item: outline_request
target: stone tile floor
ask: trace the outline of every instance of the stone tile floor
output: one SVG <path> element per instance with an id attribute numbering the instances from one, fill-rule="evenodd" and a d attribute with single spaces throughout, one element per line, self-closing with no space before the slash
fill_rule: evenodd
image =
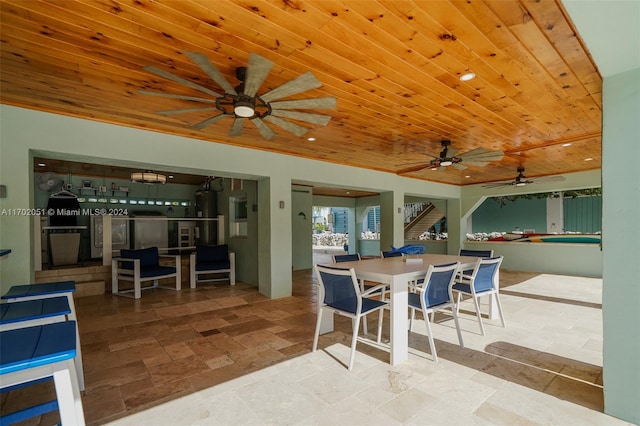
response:
<path id="1" fill-rule="evenodd" d="M 318 352 L 310 352 L 315 322 L 315 279 L 309 270 L 293 272 L 293 297 L 269 301 L 252 287 L 239 282 L 234 288 L 222 283 L 174 292 L 154 289 L 137 301 L 108 295 L 84 297 L 77 300 L 86 382 L 83 402 L 87 424 L 140 425 L 266 425 L 298 424 L 303 425 L 368 424 L 392 425 L 541 424 L 629 424 L 603 414 L 602 365 L 601 279 L 501 271 L 502 301 L 508 326 L 502 329 L 499 320 L 485 320 L 487 335 L 481 337 L 470 300 L 462 303 L 461 314 L 465 349 L 459 347 L 452 319 L 444 314 L 437 314 L 433 328 L 440 362 L 431 361 L 424 322 L 418 321 L 410 335 L 411 358 L 400 366 L 389 366 L 387 353 L 360 342 L 353 371 L 347 371 L 351 321 L 337 316 L 334 332 L 321 337 Z M 52 385 L 45 384 L 2 395 L 2 412 L 52 394 Z M 57 412 L 28 421 L 23 424 L 57 424 Z M 375 330 L 375 317 L 370 317 L 370 330 Z M 388 339 L 388 317 L 383 333 Z"/>

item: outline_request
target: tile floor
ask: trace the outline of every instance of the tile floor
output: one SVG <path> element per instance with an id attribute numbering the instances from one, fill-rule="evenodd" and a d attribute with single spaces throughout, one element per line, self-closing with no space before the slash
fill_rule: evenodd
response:
<path id="1" fill-rule="evenodd" d="M 137 301 L 108 295 L 77 299 L 86 381 L 83 403 L 88 425 L 139 425 L 333 425 L 338 424 L 405 425 L 629 424 L 603 414 L 602 367 L 601 280 L 596 279 L 505 271 L 501 273 L 502 300 L 508 326 L 503 330 L 498 320 L 486 320 L 487 336 L 481 336 L 469 301 L 463 302 L 461 319 L 465 348 L 459 348 L 452 319 L 443 314 L 437 315 L 433 328 L 440 362 L 431 362 L 424 323 L 419 321 L 410 335 L 411 359 L 396 368 L 388 365 L 388 353 L 360 343 L 352 372 L 344 368 L 349 356 L 350 320 L 336 318 L 336 331 L 321 337 L 319 351 L 310 352 L 315 322 L 315 279 L 310 270 L 294 272 L 294 296 L 272 301 L 259 294 L 255 288 L 239 282 L 234 288 L 221 283 L 175 292 L 153 289 Z M 10 410 L 52 393 L 51 384 L 2 395 L 2 410 Z M 59 421 L 56 412 L 23 424 L 51 425 Z"/>

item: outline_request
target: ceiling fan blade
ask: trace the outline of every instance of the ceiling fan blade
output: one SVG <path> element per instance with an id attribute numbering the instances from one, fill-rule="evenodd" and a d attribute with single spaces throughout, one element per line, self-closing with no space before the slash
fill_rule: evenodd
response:
<path id="1" fill-rule="evenodd" d="M 455 163 L 451 165 L 453 166 L 453 167 L 459 170 L 463 170 L 467 169 L 467 167 L 463 165 L 458 163 Z"/>
<path id="2" fill-rule="evenodd" d="M 270 72 L 274 64 L 267 59 L 251 52 L 246 72 L 246 78 L 244 82 L 244 94 L 252 97 L 255 96 L 258 90 Z"/>
<path id="3" fill-rule="evenodd" d="M 184 52 L 189 58 L 189 59 L 197 65 L 227 93 L 234 95 L 237 95 L 237 93 L 233 87 L 223 75 L 219 71 L 209 60 L 204 54 L 186 51 Z"/>
<path id="4" fill-rule="evenodd" d="M 138 90 L 139 94 L 147 95 L 177 99 L 187 100 L 191 101 L 211 103 L 216 103 L 217 100 L 204 98 L 188 96 L 173 94 L 168 94 L 143 90 Z"/>
<path id="5" fill-rule="evenodd" d="M 229 136 L 237 136 L 241 135 L 245 119 L 243 118 L 236 118 L 232 126 L 228 135 Z"/>
<path id="6" fill-rule="evenodd" d="M 201 130 L 210 125 L 225 117 L 231 116 L 232 115 L 224 114 L 220 114 L 220 115 L 210 118 L 194 125 L 192 127 L 198 130 Z"/>
<path id="7" fill-rule="evenodd" d="M 464 164 L 469 165 L 480 167 L 484 167 L 490 164 L 488 163 L 490 162 L 482 161 L 474 161 L 464 160 Z"/>
<path id="8" fill-rule="evenodd" d="M 265 102 L 269 102 L 309 90 L 321 87 L 322 83 L 310 72 L 305 72 L 305 73 L 274 89 L 261 96 L 261 97 Z"/>
<path id="9" fill-rule="evenodd" d="M 456 156 L 456 155 L 459 151 L 458 149 L 450 148 L 448 148 L 447 151 L 447 155 L 448 157 L 452 157 Z"/>
<path id="10" fill-rule="evenodd" d="M 337 109 L 336 97 L 322 97 L 320 98 L 302 99 L 298 100 L 282 101 L 271 102 L 270 104 L 273 109 Z"/>
<path id="11" fill-rule="evenodd" d="M 264 120 L 268 121 L 290 132 L 299 137 L 305 134 L 309 130 L 304 127 L 288 121 L 283 120 L 275 116 L 271 115 L 264 118 Z"/>
<path id="12" fill-rule="evenodd" d="M 264 138 L 269 140 L 273 138 L 276 134 L 259 118 L 255 118 L 250 120 L 259 131 Z"/>
<path id="13" fill-rule="evenodd" d="M 281 110 L 277 110 L 273 109 L 271 113 L 274 116 L 289 118 L 296 120 L 324 126 L 331 120 L 331 116 L 319 114 L 315 114 L 296 111 Z"/>
<path id="14" fill-rule="evenodd" d="M 497 182 L 495 183 L 491 183 L 483 185 L 481 186 L 484 188 L 496 188 L 504 186 L 510 186 L 515 185 L 515 182 Z"/>
<path id="15" fill-rule="evenodd" d="M 503 158 L 504 154 L 502 151 L 490 151 L 484 148 L 477 148 L 459 155 L 456 157 L 462 158 L 466 162 L 476 161 L 481 162 L 486 162 L 499 161 Z"/>
<path id="16" fill-rule="evenodd" d="M 216 110 L 218 109 L 215 107 L 207 107 L 205 108 L 193 108 L 187 109 L 171 110 L 159 111 L 156 113 L 163 115 L 170 115 L 186 113 Z"/>
<path id="17" fill-rule="evenodd" d="M 418 171 L 431 167 L 431 165 L 429 164 L 421 163 L 423 164 L 411 167 L 410 167 L 396 171 L 396 174 L 399 175 Z"/>
<path id="18" fill-rule="evenodd" d="M 182 78 L 170 73 L 157 68 L 153 66 L 146 66 L 142 68 L 147 71 L 155 74 L 162 77 L 187 86 L 196 90 L 206 93 L 215 97 L 222 97 L 222 95 L 205 87 Z"/>
<path id="19" fill-rule="evenodd" d="M 534 183 L 544 183 L 555 182 L 564 181 L 566 177 L 562 176 L 543 176 L 545 177 L 535 178 Z"/>

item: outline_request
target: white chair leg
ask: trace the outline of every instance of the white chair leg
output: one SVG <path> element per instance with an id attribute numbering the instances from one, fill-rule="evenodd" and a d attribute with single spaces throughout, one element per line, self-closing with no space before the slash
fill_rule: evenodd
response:
<path id="1" fill-rule="evenodd" d="M 459 313 L 459 309 L 461 302 L 461 292 L 457 292 L 456 309 L 456 313 Z"/>
<path id="2" fill-rule="evenodd" d="M 379 314 L 378 326 L 377 343 L 380 343 L 381 341 L 382 331 L 384 311 L 384 308 L 381 308 Z"/>
<path id="3" fill-rule="evenodd" d="M 317 316 L 316 328 L 315 330 L 313 342 L 312 350 L 314 353 L 317 349 L 317 346 L 319 338 L 320 326 L 321 328 L 322 314 L 323 310 L 321 307 L 318 311 Z"/>
<path id="4" fill-rule="evenodd" d="M 175 265 L 176 271 L 176 291 L 180 291 L 181 289 L 181 279 L 182 281 L 181 274 L 181 261 L 179 255 L 176 259 L 176 267 Z"/>
<path id="5" fill-rule="evenodd" d="M 367 320 L 366 316 L 363 316 L 362 319 L 363 327 L 363 331 L 364 335 L 368 335 L 368 331 Z"/>
<path id="6" fill-rule="evenodd" d="M 496 302 L 502 325 L 503 328 L 506 328 L 506 324 L 505 321 L 502 307 L 499 295 L 497 294 L 499 293 L 495 293 L 494 296 L 496 298 Z"/>
<path id="7" fill-rule="evenodd" d="M 357 317 L 352 321 L 353 325 L 353 329 L 351 347 L 350 359 L 349 361 L 348 370 L 352 370 L 353 367 L 356 348 L 357 340 L 359 329 L 360 318 L 358 317 Z"/>
<path id="8" fill-rule="evenodd" d="M 485 331 L 481 315 L 480 307 L 478 302 L 478 298 L 474 296 L 472 296 L 473 301 L 475 306 L 477 319 L 478 319 L 481 332 L 483 336 L 485 335 Z"/>
<path id="9" fill-rule="evenodd" d="M 413 331 L 413 326 L 415 315 L 415 310 L 414 308 L 410 308 L 410 312 L 411 312 L 410 316 L 409 331 Z"/>
<path id="10" fill-rule="evenodd" d="M 464 345 L 458 316 L 455 307 L 452 307 L 452 312 L 457 332 L 460 347 L 464 348 Z"/>
<path id="11" fill-rule="evenodd" d="M 428 319 L 428 314 L 424 313 L 424 317 L 426 325 L 429 342 L 430 348 L 435 362 L 437 362 L 438 361 L 436 349 L 429 320 Z"/>

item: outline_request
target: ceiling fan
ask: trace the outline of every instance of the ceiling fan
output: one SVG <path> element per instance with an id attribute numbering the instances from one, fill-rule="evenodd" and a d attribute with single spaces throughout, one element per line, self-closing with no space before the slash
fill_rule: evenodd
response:
<path id="1" fill-rule="evenodd" d="M 221 93 L 152 66 L 145 66 L 143 69 L 159 76 L 187 86 L 211 96 L 211 98 L 206 98 L 139 90 L 140 94 L 172 98 L 202 103 L 211 105 L 206 107 L 159 111 L 158 114 L 169 115 L 206 111 L 217 111 L 217 114 L 190 127 L 200 130 L 224 118 L 229 117 L 234 119 L 228 136 L 240 136 L 246 118 L 254 125 L 265 139 L 271 139 L 277 135 L 264 121 L 273 124 L 298 136 L 304 135 L 309 129 L 286 119 L 325 126 L 332 117 L 327 115 L 296 111 L 293 109 L 319 109 L 336 108 L 336 97 L 327 97 L 291 100 L 286 101 L 281 99 L 309 90 L 321 87 L 322 83 L 309 71 L 261 95 L 256 94 L 275 64 L 264 57 L 251 53 L 247 67 L 237 67 L 236 77 L 241 83 L 234 88 L 204 54 L 185 51 L 186 56 L 197 65 L 225 91 Z"/>
<path id="2" fill-rule="evenodd" d="M 451 144 L 451 140 L 442 140 L 441 144 L 443 148 L 438 157 L 428 154 L 433 159 L 428 163 L 422 162 L 416 165 L 402 169 L 396 172 L 398 174 L 404 174 L 417 171 L 424 169 L 438 170 L 443 171 L 447 166 L 452 166 L 460 170 L 467 169 L 462 163 L 478 166 L 486 166 L 489 162 L 496 161 L 500 161 L 505 154 L 501 151 L 490 151 L 484 148 L 478 148 L 456 155 L 457 150 L 448 148 Z"/>
<path id="3" fill-rule="evenodd" d="M 521 166 L 517 168 L 518 175 L 514 180 L 505 182 L 500 182 L 490 183 L 482 186 L 485 188 L 494 188 L 506 186 L 513 186 L 520 187 L 532 184 L 545 183 L 563 181 L 566 179 L 562 176 L 548 176 L 537 178 L 534 180 L 528 179 L 524 174 L 525 168 Z"/>

